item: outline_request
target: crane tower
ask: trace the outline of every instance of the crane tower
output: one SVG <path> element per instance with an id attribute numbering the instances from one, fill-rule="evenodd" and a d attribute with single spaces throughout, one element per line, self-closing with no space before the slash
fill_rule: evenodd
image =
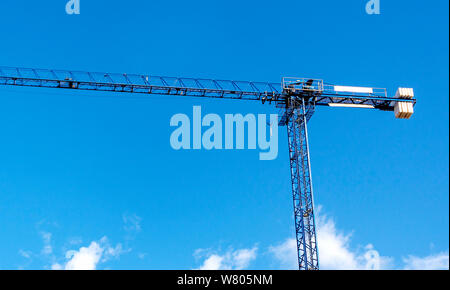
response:
<path id="1" fill-rule="evenodd" d="M 290 166 L 299 270 L 319 270 L 318 250 L 314 214 L 314 206 L 307 124 L 318 106 L 363 108 L 394 112 L 396 118 L 408 119 L 412 116 L 416 102 L 412 88 L 399 88 L 394 96 L 388 97 L 386 89 L 380 88 L 345 86 L 326 84 L 323 80 L 302 78 L 283 78 L 282 83 L 235 81 L 151 76 L 145 75 L 101 73 L 59 70 L 6 67 L 0 67 L 0 85 L 51 88 L 129 93 L 152 94 L 174 96 L 205 97 L 209 98 L 257 101 L 273 104 L 282 111 L 278 125 L 287 127 Z"/>

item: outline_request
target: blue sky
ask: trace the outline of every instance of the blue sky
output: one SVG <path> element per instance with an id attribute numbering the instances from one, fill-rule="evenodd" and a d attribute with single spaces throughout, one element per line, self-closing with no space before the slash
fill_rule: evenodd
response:
<path id="1" fill-rule="evenodd" d="M 66 15 L 64 1 L 21 1 L 3 0 L 0 4 L 0 65 L 227 79 L 279 82 L 283 76 L 321 78 L 330 83 L 361 86 L 386 87 L 391 96 L 399 86 L 414 87 L 418 101 L 415 115 L 408 121 L 395 119 L 393 113 L 352 109 L 319 108 L 309 123 L 312 169 L 316 205 L 320 205 L 319 218 L 319 246 L 323 268 L 360 268 L 365 266 L 364 255 L 375 250 L 381 257 L 381 266 L 387 268 L 448 268 L 449 220 L 449 170 L 448 1 L 381 1 L 381 15 L 367 15 L 364 0 L 336 1 L 151 1 L 81 0 L 81 15 Z M 0 88 L 0 269 L 76 268 L 78 262 L 99 269 L 173 269 L 218 268 L 278 269 L 294 267 L 292 240 L 294 236 L 286 130 L 280 127 L 279 154 L 275 161 L 260 161 L 256 150 L 174 151 L 170 146 L 170 118 L 177 113 L 192 114 L 192 105 L 201 106 L 204 114 L 275 113 L 274 107 L 251 102 L 150 96 L 146 98 L 117 94 L 6 87 Z"/>

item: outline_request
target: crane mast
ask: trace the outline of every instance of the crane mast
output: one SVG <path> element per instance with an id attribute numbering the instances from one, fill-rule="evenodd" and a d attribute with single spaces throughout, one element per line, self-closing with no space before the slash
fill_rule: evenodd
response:
<path id="1" fill-rule="evenodd" d="M 294 99 L 289 103 L 293 110 L 287 123 L 288 141 L 290 160 L 292 189 L 294 208 L 294 215 L 297 245 L 298 261 L 300 270 L 319 270 L 317 242 L 315 226 L 313 193 L 309 152 L 307 125 L 308 120 L 314 111 L 314 104 L 308 103 L 303 99 L 298 100 Z"/>
<path id="2" fill-rule="evenodd" d="M 0 67 L 0 85 L 98 91 L 197 97 L 259 101 L 263 103 L 274 103 L 277 108 L 281 109 L 279 125 L 287 128 L 295 225 L 299 270 L 319 270 L 318 248 L 314 210 L 314 206 L 307 124 L 318 106 L 364 108 L 395 112 L 397 118 L 408 119 L 412 116 L 416 102 L 412 88 L 399 88 L 394 97 L 388 97 L 386 89 L 362 87 L 340 86 L 325 84 L 322 80 L 284 77 L 281 83 L 238 81 L 167 77 L 128 74 L 120 74 L 25 68 L 7 67 Z"/>

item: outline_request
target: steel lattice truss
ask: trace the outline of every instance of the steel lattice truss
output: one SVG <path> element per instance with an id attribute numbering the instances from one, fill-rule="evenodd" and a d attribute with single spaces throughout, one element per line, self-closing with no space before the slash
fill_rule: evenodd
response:
<path id="1" fill-rule="evenodd" d="M 297 242 L 299 269 L 304 270 L 318 270 L 319 266 L 314 213 L 313 191 L 312 184 L 308 143 L 307 122 L 314 112 L 314 104 L 305 104 L 305 100 L 301 100 L 296 104 L 293 112 L 287 123 L 288 139 L 290 160 L 292 188 L 294 207 L 294 213 Z"/>
<path id="2" fill-rule="evenodd" d="M 273 103 L 282 110 L 279 125 L 287 125 L 295 224 L 297 242 L 299 269 L 310 270 L 319 270 L 319 265 L 314 214 L 313 192 L 308 141 L 307 123 L 314 113 L 316 106 L 344 106 L 370 108 L 386 111 L 394 111 L 395 106 L 398 102 L 415 104 L 416 100 L 412 97 L 408 99 L 396 97 L 388 97 L 385 89 L 337 86 L 326 84 L 321 80 L 294 78 L 284 78 L 281 83 L 234 81 L 188 78 L 162 77 L 145 75 L 85 72 L 58 70 L 0 67 L 0 85 L 52 88 L 114 92 L 166 95 L 248 100 L 255 100 L 264 103 Z"/>
<path id="3" fill-rule="evenodd" d="M 279 83 L 239 81 L 186 78 L 152 76 L 131 74 L 83 72 L 78 71 L 56 70 L 24 68 L 0 67 L 0 85 L 6 85 L 87 90 L 167 95 L 175 95 L 199 97 L 253 100 L 285 104 L 287 95 L 299 94 L 298 84 L 290 89 Z M 356 104 L 372 106 L 377 109 L 392 111 L 395 103 L 399 99 L 387 97 L 385 89 L 376 89 L 371 93 L 357 93 L 339 92 L 335 90 L 333 85 L 326 85 L 322 83 L 313 89 L 318 92 L 314 101 L 316 105 L 343 104 Z"/>

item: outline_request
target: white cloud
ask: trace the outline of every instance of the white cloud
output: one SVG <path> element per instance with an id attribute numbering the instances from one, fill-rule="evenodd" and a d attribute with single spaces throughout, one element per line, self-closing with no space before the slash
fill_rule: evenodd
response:
<path id="1" fill-rule="evenodd" d="M 334 269 L 339 270 L 350 269 L 389 269 L 398 268 L 418 270 L 437 269 L 449 269 L 449 251 L 424 257 L 419 257 L 411 255 L 403 259 L 403 266 L 398 267 L 394 267 L 393 258 L 382 256 L 375 250 L 373 245 L 369 244 L 363 248 L 352 249 L 350 245 L 351 234 L 346 234 L 336 228 L 336 224 L 334 220 L 325 215 L 319 205 L 316 217 L 317 225 L 317 233 L 320 267 L 322 269 Z M 288 239 L 279 245 L 270 247 L 269 251 L 282 269 L 298 269 L 297 254 L 297 247 L 295 239 Z"/>
<path id="2" fill-rule="evenodd" d="M 82 244 L 83 240 L 79 237 L 73 237 L 69 239 L 68 243 L 71 245 L 77 245 Z"/>
<path id="3" fill-rule="evenodd" d="M 125 231 L 130 232 L 135 232 L 137 233 L 141 231 L 141 224 L 142 218 L 141 218 L 135 214 L 129 215 L 131 214 L 123 214 L 122 219 L 123 217 L 124 227 Z"/>
<path id="4" fill-rule="evenodd" d="M 97 269 L 99 263 L 108 261 L 109 259 L 120 256 L 124 252 L 121 244 L 117 244 L 114 248 L 110 246 L 106 237 L 104 237 L 98 241 L 92 241 L 88 247 L 81 247 L 78 251 L 72 250 L 66 252 L 65 258 L 67 261 L 62 265 L 58 263 L 54 263 L 51 268 L 54 270 L 64 269 L 67 270 L 93 270 Z"/>
<path id="5" fill-rule="evenodd" d="M 32 252 L 30 251 L 25 251 L 21 249 L 19 250 L 19 254 L 23 257 L 27 259 L 31 259 Z"/>
<path id="6" fill-rule="evenodd" d="M 137 255 L 139 259 L 141 259 L 142 260 L 143 258 L 144 260 L 147 255 L 147 253 L 138 253 L 138 255 Z"/>
<path id="7" fill-rule="evenodd" d="M 64 269 L 62 265 L 58 263 L 55 263 L 51 265 L 51 270 L 62 270 Z"/>
<path id="8" fill-rule="evenodd" d="M 449 252 L 441 252 L 441 253 L 424 257 L 419 257 L 410 255 L 406 258 L 403 258 L 403 262 L 405 263 L 404 269 L 409 270 L 449 270 Z"/>
<path id="9" fill-rule="evenodd" d="M 243 249 L 235 251 L 232 255 L 233 265 L 234 263 L 234 268 L 238 270 L 245 269 L 249 266 L 250 262 L 257 258 L 256 257 L 257 248 L 255 247 L 251 249 Z"/>
<path id="10" fill-rule="evenodd" d="M 230 267 L 228 266 L 223 265 L 223 263 L 224 257 L 218 256 L 220 255 L 213 254 L 208 257 L 200 267 L 199 270 L 213 270 L 230 269 Z"/>
<path id="11" fill-rule="evenodd" d="M 91 242 L 90 246 L 86 248 L 87 247 L 82 247 L 77 251 L 68 251 L 66 254 L 66 259 L 69 259 L 65 266 L 65 270 L 95 270 L 103 254 L 104 250 L 99 244 L 95 242 Z"/>
<path id="12" fill-rule="evenodd" d="M 42 252 L 44 255 L 48 255 L 52 254 L 53 250 L 51 244 L 51 242 L 52 234 L 48 232 L 41 232 L 41 236 L 43 240 L 44 244 L 44 249 L 43 247 Z"/>
<path id="13" fill-rule="evenodd" d="M 18 252 L 19 255 L 26 259 L 26 264 L 18 267 L 22 269 L 29 266 L 34 260 L 39 260 L 44 263 L 43 269 L 97 269 L 100 264 L 106 262 L 132 250 L 128 243 L 137 233 L 141 231 L 141 227 L 140 223 L 142 219 L 135 214 L 131 215 L 123 214 L 124 229 L 128 233 L 125 237 L 124 246 L 120 242 L 114 246 L 109 243 L 106 236 L 97 241 L 93 241 L 89 243 L 83 241 L 81 237 L 73 236 L 69 238 L 62 248 L 57 250 L 54 246 L 54 236 L 51 232 L 44 230 L 39 230 L 44 224 L 56 227 L 60 227 L 55 223 L 49 223 L 44 220 L 37 223 L 38 233 L 43 243 L 42 249 L 35 253 L 21 249 Z M 57 255 L 57 252 L 63 254 Z M 140 257 L 144 258 L 145 254 Z"/>
<path id="14" fill-rule="evenodd" d="M 276 246 L 270 246 L 269 251 L 280 264 L 280 268 L 285 269 L 298 269 L 297 252 L 297 248 L 296 239 L 291 238 L 286 240 L 282 243 Z"/>
<path id="15" fill-rule="evenodd" d="M 392 259 L 387 257 L 380 256 L 379 252 L 374 249 L 373 245 L 369 244 L 365 246 L 363 250 L 353 250 L 350 245 L 351 234 L 345 234 L 337 229 L 334 220 L 323 214 L 320 207 L 319 208 L 317 218 L 317 230 L 318 248 L 320 256 L 320 265 L 322 269 L 335 269 L 339 270 L 350 269 L 370 269 L 377 270 L 387 268 Z"/>
<path id="16" fill-rule="evenodd" d="M 345 234 L 337 229 L 334 220 L 326 216 L 321 214 L 321 210 L 319 206 L 316 217 L 318 247 L 320 263 L 320 268 L 325 270 L 328 269 L 345 270 L 358 269 L 382 269 L 387 268 L 391 261 L 389 257 L 383 257 L 374 249 L 373 245 L 369 244 L 362 250 L 352 250 L 350 246 L 351 234 Z M 270 247 L 269 251 L 279 263 L 281 268 L 286 269 L 298 269 L 297 252 L 296 239 L 288 239 L 280 245 Z"/>
<path id="17" fill-rule="evenodd" d="M 258 248 L 256 246 L 250 249 L 229 250 L 225 254 L 221 255 L 216 253 L 212 253 L 208 250 L 198 249 L 193 256 L 197 256 L 197 258 L 205 258 L 204 263 L 200 266 L 199 270 L 240 270 L 245 269 L 249 266 L 252 261 L 256 259 L 257 253 Z"/>

